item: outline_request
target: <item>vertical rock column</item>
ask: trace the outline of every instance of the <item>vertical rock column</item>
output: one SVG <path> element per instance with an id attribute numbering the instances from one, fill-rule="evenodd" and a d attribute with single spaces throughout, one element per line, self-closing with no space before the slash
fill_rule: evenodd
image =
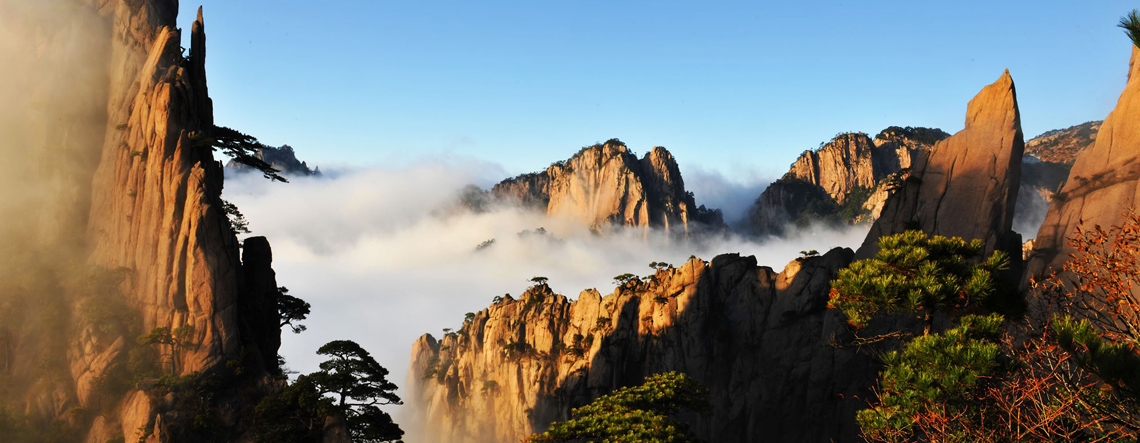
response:
<path id="1" fill-rule="evenodd" d="M 143 314 L 143 328 L 193 326 L 196 348 L 180 350 L 174 361 L 175 370 L 182 375 L 214 367 L 239 351 L 236 296 L 240 264 L 236 239 L 221 208 L 222 170 L 208 145 L 194 139 L 212 125 L 212 112 L 205 86 L 205 37 L 201 10 L 192 28 L 190 58 L 183 58 L 179 32 L 173 26 L 176 2 L 152 1 L 133 6 L 133 2 L 117 2 L 114 11 L 114 63 L 123 65 L 113 83 L 109 108 L 110 122 L 100 164 L 92 181 L 92 204 L 88 223 L 89 263 L 109 269 L 129 268 L 128 302 Z M 140 49 L 147 51 L 145 58 L 137 56 Z"/>
<path id="2" fill-rule="evenodd" d="M 980 239 L 984 241 L 986 255 L 996 250 L 1006 250 L 1016 270 L 1020 262 L 1020 235 L 1011 230 L 1020 178 L 1020 170 L 1024 144 L 1014 83 L 1007 70 L 996 82 L 987 86 L 969 102 L 964 129 L 947 139 L 938 142 L 929 153 L 920 153 L 916 159 L 911 175 L 896 192 L 889 197 L 878 220 L 874 224 L 856 255 L 859 259 L 873 257 L 878 250 L 878 238 L 911 229 L 919 229 L 931 235 L 956 236 L 969 240 Z"/>

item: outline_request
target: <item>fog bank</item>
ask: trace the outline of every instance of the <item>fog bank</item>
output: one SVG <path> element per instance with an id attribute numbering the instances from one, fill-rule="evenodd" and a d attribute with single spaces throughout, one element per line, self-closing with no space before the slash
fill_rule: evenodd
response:
<path id="1" fill-rule="evenodd" d="M 698 243 L 672 238 L 662 233 L 640 229 L 617 230 L 601 237 L 573 222 L 514 207 L 497 207 L 479 214 L 454 209 L 456 192 L 469 183 L 482 183 L 502 172 L 495 164 L 462 161 L 426 160 L 404 166 L 334 171 L 324 178 L 296 177 L 289 184 L 271 183 L 251 173 L 228 176 L 224 198 L 238 205 L 250 223 L 254 235 L 266 235 L 272 243 L 278 282 L 314 305 L 306 333 L 285 335 L 281 352 L 290 368 L 304 373 L 314 371 L 319 360 L 314 352 L 321 344 L 337 338 L 358 341 L 392 372 L 390 379 L 402 385 L 409 362 L 411 344 L 423 333 L 439 334 L 442 328 L 459 328 L 465 313 L 485 309 L 495 296 L 521 294 L 533 276 L 546 276 L 552 289 L 573 299 L 587 287 L 606 293 L 613 291 L 612 277 L 622 273 L 649 274 L 649 262 L 662 261 L 680 265 L 692 254 L 707 260 L 721 253 L 752 255 L 778 271 L 803 250 L 825 251 L 836 246 L 855 247 L 864 239 L 866 226 L 841 231 L 810 229 L 790 238 L 761 244 L 733 236 Z M 477 250 L 477 246 L 493 238 L 491 245 Z M 547 234 L 534 233 L 541 226 Z"/>

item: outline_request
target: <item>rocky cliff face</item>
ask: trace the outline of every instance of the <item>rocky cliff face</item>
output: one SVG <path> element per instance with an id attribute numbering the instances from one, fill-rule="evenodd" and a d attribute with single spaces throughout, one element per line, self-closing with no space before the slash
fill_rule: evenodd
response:
<path id="1" fill-rule="evenodd" d="M 953 136 L 938 143 L 927 153 L 920 154 L 915 160 L 910 175 L 896 192 L 888 198 L 880 217 L 875 223 L 857 254 L 859 258 L 872 257 L 877 251 L 877 242 L 880 237 L 913 229 L 922 229 L 925 233 L 984 240 L 987 254 L 995 250 L 1006 250 L 1014 261 L 1020 256 L 1021 238 L 1011 229 L 1021 175 L 1020 170 L 1024 145 L 1014 84 L 1007 70 L 996 82 L 985 87 L 968 105 L 965 128 Z"/>
<path id="2" fill-rule="evenodd" d="M 655 147 L 640 160 L 622 143 L 616 140 L 584 148 L 568 160 L 555 163 L 543 172 L 520 175 L 497 184 L 491 191 L 495 198 L 513 200 L 526 205 L 544 209 L 548 215 L 576 220 L 595 229 L 604 230 L 611 226 L 640 227 L 659 227 L 672 232 L 687 233 L 692 222 L 720 223 L 711 212 L 697 206 L 691 194 L 687 193 L 678 167 L 672 155 L 663 147 Z"/>
<path id="3" fill-rule="evenodd" d="M 873 142 L 865 133 L 841 134 L 819 150 L 805 152 L 795 161 L 787 175 L 820 187 L 838 203 L 842 204 L 855 188 L 872 189 L 888 175 L 910 167 L 912 154 L 925 145 L 901 132 L 888 129 L 879 134 Z"/>
<path id="4" fill-rule="evenodd" d="M 927 148 L 949 135 L 938 129 L 889 127 L 880 132 L 873 140 L 864 133 L 840 134 L 818 150 L 804 152 L 781 179 L 771 184 L 757 199 L 749 213 L 750 230 L 759 235 L 782 235 L 789 224 L 804 225 L 810 222 L 819 222 L 835 225 L 868 221 L 877 218 L 888 194 L 887 183 L 903 179 L 917 152 Z"/>
<path id="5" fill-rule="evenodd" d="M 543 286 L 530 287 L 517 301 L 509 298 L 475 314 L 458 333 L 449 334 L 439 341 L 427 334 L 413 346 L 410 378 L 414 378 L 409 403 L 423 411 L 426 441 L 445 442 L 516 441 L 547 426 L 551 421 L 567 419 L 570 410 L 616 388 L 638 383 L 648 374 L 674 370 L 685 372 L 709 387 L 714 414 L 692 418 L 696 434 L 709 441 L 855 441 L 854 414 L 875 378 L 877 366 L 868 355 L 828 346 L 829 340 L 846 332 L 842 319 L 825 308 L 830 279 L 852 259 L 852 250 L 836 249 L 823 256 L 792 261 L 781 273 L 757 265 L 755 258 L 722 254 L 709 263 L 696 259 L 623 286 L 604 297 L 595 290 L 584 291 L 573 302 Z"/>
<path id="6" fill-rule="evenodd" d="M 71 200 L 84 214 L 65 220 L 86 227 L 65 240 L 77 251 L 64 266 L 48 262 L 37 265 L 43 275 L 30 275 L 26 282 L 0 286 L 0 353 L 9 364 L 0 373 L 3 405 L 25 414 L 36 432 L 70 435 L 84 441 L 233 441 L 242 439 L 251 399 L 273 387 L 266 374 L 275 368 L 279 329 L 276 321 L 250 321 L 256 318 L 277 318 L 276 306 L 264 296 L 276 290 L 268 242 L 255 239 L 246 251 L 246 262 L 240 259 L 238 242 L 221 207 L 222 167 L 203 138 L 213 126 L 211 101 L 206 87 L 204 22 L 200 11 L 192 26 L 189 55 L 183 55 L 175 0 L 64 0 L 68 12 L 80 11 L 101 24 L 100 31 L 83 37 L 106 45 L 104 58 L 90 61 L 89 69 L 110 74 L 90 86 L 107 89 L 97 104 L 105 110 L 97 132 L 89 135 L 88 173 L 71 171 L 62 164 L 53 165 L 57 174 L 70 175 L 89 198 Z M 169 387 L 156 388 L 156 380 L 133 380 L 132 371 L 154 360 L 166 376 L 200 376 L 214 384 L 208 398 Z M 182 331 L 179 345 L 139 345 L 135 338 L 157 328 Z M 43 307 L 29 307 L 27 298 L 54 273 L 59 275 L 50 295 L 38 293 Z M 50 311 L 51 318 L 29 318 L 26 314 Z M 191 423 L 209 423 L 209 433 Z M 66 375 L 53 372 L 56 366 L 66 366 Z"/>
<path id="7" fill-rule="evenodd" d="M 1081 221 L 1090 226 L 1096 224 L 1105 227 L 1121 223 L 1121 213 L 1135 205 L 1140 175 L 1140 125 L 1136 124 L 1140 119 L 1140 50 L 1132 46 L 1132 57 L 1129 65 L 1128 82 L 1115 107 L 1100 127 L 1093 144 L 1078 155 L 1060 192 L 1055 196 L 1037 236 L 1028 266 L 1029 275 L 1035 275 L 1051 268 L 1059 268 L 1072 250 L 1066 243 L 1066 237 L 1070 236 Z"/>

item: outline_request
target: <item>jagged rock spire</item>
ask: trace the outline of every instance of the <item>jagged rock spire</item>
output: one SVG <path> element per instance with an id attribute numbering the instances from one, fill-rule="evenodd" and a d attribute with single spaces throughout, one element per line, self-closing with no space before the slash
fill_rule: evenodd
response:
<path id="1" fill-rule="evenodd" d="M 984 240 L 986 255 L 995 250 L 1006 250 L 1016 263 L 1020 257 L 1020 235 L 1011 230 L 1020 178 L 1024 143 L 1014 83 L 1007 69 L 997 81 L 985 87 L 968 104 L 964 129 L 937 144 L 929 153 L 922 153 L 916 160 L 911 176 L 888 200 L 879 219 L 875 223 L 857 254 L 857 258 L 871 257 L 878 251 L 877 242 L 880 237 L 916 228 L 932 234 Z"/>

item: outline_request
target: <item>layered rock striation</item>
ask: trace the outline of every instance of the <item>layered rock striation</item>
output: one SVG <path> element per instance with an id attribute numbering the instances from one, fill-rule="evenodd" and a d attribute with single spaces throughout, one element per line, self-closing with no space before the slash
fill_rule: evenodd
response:
<path id="1" fill-rule="evenodd" d="M 1024 145 L 1014 83 L 1007 70 L 996 82 L 984 88 L 968 103 L 965 128 L 949 138 L 939 142 L 928 152 L 921 153 L 915 160 L 909 176 L 887 200 L 880 217 L 873 225 L 867 237 L 857 253 L 858 258 L 871 257 L 878 251 L 877 241 L 881 237 L 917 228 L 931 235 L 941 235 L 984 240 L 986 255 L 996 250 L 1006 251 L 1015 262 L 1021 255 L 1020 235 L 1011 230 L 1021 176 L 1021 165 Z"/>
<path id="2" fill-rule="evenodd" d="M 624 284 L 607 296 L 587 289 L 573 302 L 542 285 L 530 288 L 517 300 L 508 298 L 471 316 L 459 331 L 437 340 L 428 334 L 417 340 L 412 350 L 410 402 L 423 413 L 426 441 L 445 442 L 516 441 L 568 417 L 570 410 L 618 387 L 639 383 L 647 374 L 680 370 L 708 386 L 714 413 L 704 416 L 687 416 L 699 436 L 707 441 L 855 441 L 854 410 L 861 408 L 877 373 L 877 364 L 865 353 L 829 346 L 830 341 L 847 333 L 841 316 L 826 308 L 829 280 L 852 260 L 851 249 L 835 249 L 820 257 L 797 259 L 779 273 L 757 264 L 755 258 L 729 254 L 716 257 L 711 263 L 694 258 L 678 268 L 663 269 L 648 278 Z"/>
<path id="3" fill-rule="evenodd" d="M 613 226 L 632 227 L 653 227 L 686 234 L 694 223 L 721 225 L 719 212 L 697 206 L 692 195 L 685 191 L 684 183 L 675 159 L 664 147 L 655 147 L 639 159 L 620 141 L 613 139 L 605 143 L 584 148 L 568 160 L 557 162 L 542 172 L 525 174 L 504 181 L 494 186 L 491 191 L 494 198 L 508 200 L 544 210 L 549 215 L 578 221 L 594 229 L 603 230 Z"/>

